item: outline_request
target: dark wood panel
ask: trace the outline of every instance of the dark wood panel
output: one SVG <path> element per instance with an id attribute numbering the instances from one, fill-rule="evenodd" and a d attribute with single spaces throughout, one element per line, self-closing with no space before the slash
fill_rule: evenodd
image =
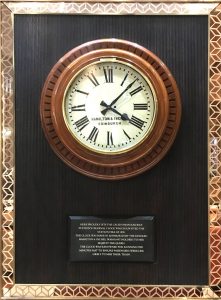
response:
<path id="1" fill-rule="evenodd" d="M 207 16 L 78 16 L 16 15 L 15 20 L 15 57 L 16 79 L 16 282 L 25 283 L 116 283 L 147 284 L 206 284 L 208 280 L 207 209 L 207 28 Z M 167 64 L 176 79 L 181 92 L 183 112 L 180 130 L 173 146 L 167 155 L 156 167 L 137 177 L 125 181 L 113 182 L 98 181 L 81 175 L 70 169 L 56 157 L 48 145 L 41 128 L 39 113 L 39 105 L 41 89 L 48 73 L 57 60 L 75 46 L 90 40 L 110 37 L 122 38 L 139 43 L 155 53 Z M 69 263 L 68 258 L 67 235 L 67 221 L 69 215 L 87 215 L 115 217 L 125 217 L 141 215 L 154 215 L 156 219 L 156 242 L 157 246 L 156 263 Z"/>

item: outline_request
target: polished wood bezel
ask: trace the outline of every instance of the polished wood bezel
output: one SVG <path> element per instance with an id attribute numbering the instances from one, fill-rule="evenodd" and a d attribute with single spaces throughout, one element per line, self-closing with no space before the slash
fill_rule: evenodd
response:
<path id="1" fill-rule="evenodd" d="M 40 109 L 42 125 L 49 143 L 57 155 L 68 165 L 74 169 L 86 175 L 100 179 L 123 179 L 134 176 L 149 169 L 162 159 L 172 144 L 178 129 L 180 121 L 181 113 L 180 95 L 175 81 L 166 66 L 153 53 L 138 45 L 124 40 L 108 39 L 90 42 L 73 49 L 60 59 L 50 72 L 46 81 L 42 92 Z M 157 100 L 157 113 L 155 123 L 151 132 L 138 146 L 121 153 L 105 154 L 93 151 L 85 147 L 76 140 L 70 132 L 65 122 L 63 114 L 63 101 L 66 89 L 77 73 L 88 65 L 101 59 L 112 57 L 116 57 L 123 62 L 131 64 L 133 66 L 149 79 L 155 91 Z"/>

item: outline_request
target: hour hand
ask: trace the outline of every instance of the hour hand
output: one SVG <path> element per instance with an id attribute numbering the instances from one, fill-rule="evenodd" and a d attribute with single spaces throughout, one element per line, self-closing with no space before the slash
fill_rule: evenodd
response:
<path id="1" fill-rule="evenodd" d="M 106 107 L 105 109 L 101 110 L 101 112 L 104 116 L 110 108 L 110 106 L 103 101 L 100 103 L 101 106 Z"/>
<path id="2" fill-rule="evenodd" d="M 102 106 L 110 108 L 108 107 L 110 106 L 103 101 L 99 104 Z"/>
<path id="3" fill-rule="evenodd" d="M 110 108 L 110 105 L 109 105 L 103 101 L 101 101 L 100 105 L 106 107 Z"/>

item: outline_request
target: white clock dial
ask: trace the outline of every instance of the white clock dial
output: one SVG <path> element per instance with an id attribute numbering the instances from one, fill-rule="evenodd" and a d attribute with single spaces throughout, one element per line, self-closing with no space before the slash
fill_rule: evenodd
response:
<path id="1" fill-rule="evenodd" d="M 63 103 L 63 113 L 66 124 L 73 137 L 86 147 L 96 152 L 109 153 L 119 153 L 130 150 L 142 142 L 145 137 L 150 134 L 156 118 L 157 108 L 157 104 L 155 92 L 153 87 L 149 80 L 142 74 L 142 72 L 131 65 L 118 59 L 106 58 L 86 67 L 73 78 L 66 91 Z"/>

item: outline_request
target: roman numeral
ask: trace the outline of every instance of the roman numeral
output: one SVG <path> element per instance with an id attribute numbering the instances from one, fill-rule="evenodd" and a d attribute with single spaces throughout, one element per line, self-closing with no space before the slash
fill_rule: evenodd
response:
<path id="1" fill-rule="evenodd" d="M 127 73 L 124 78 L 121 84 L 122 87 L 124 83 L 128 76 L 128 73 Z"/>
<path id="2" fill-rule="evenodd" d="M 78 128 L 79 130 L 83 130 L 89 123 L 89 121 L 86 115 L 85 117 L 84 117 L 80 119 L 74 123 Z"/>
<path id="3" fill-rule="evenodd" d="M 78 89 L 75 89 L 75 91 L 82 94 L 89 95 L 89 93 L 82 91 Z"/>
<path id="4" fill-rule="evenodd" d="M 79 105 L 71 107 L 71 110 L 74 111 L 85 111 L 85 104 L 81 105 Z"/>
<path id="5" fill-rule="evenodd" d="M 107 132 L 107 145 L 113 145 L 113 141 L 112 132 L 108 131 Z"/>
<path id="6" fill-rule="evenodd" d="M 132 91 L 130 93 L 131 97 L 132 96 L 139 92 L 143 89 L 140 85 L 139 87 L 138 87 Z"/>
<path id="7" fill-rule="evenodd" d="M 104 74 L 106 82 L 109 83 L 113 83 L 113 70 L 114 69 L 110 68 L 105 69 L 107 68 L 102 69 L 104 70 Z"/>
<path id="8" fill-rule="evenodd" d="M 99 132 L 98 128 L 94 127 L 93 128 L 87 140 L 90 140 L 95 143 Z"/>
<path id="9" fill-rule="evenodd" d="M 142 130 L 142 128 L 144 124 L 145 123 L 147 122 L 143 121 L 140 119 L 132 115 L 132 116 L 129 122 L 130 123 L 138 128 Z"/>
<path id="10" fill-rule="evenodd" d="M 124 129 L 123 131 L 124 133 L 129 140 L 132 139 L 130 137 Z"/>
<path id="11" fill-rule="evenodd" d="M 140 103 L 138 104 L 134 104 L 134 110 L 147 110 L 147 103 L 142 104 L 144 103 Z"/>
<path id="12" fill-rule="evenodd" d="M 87 75 L 87 76 L 93 84 L 95 87 L 99 85 L 99 83 L 93 73 L 92 72 L 90 77 L 90 75 Z"/>

